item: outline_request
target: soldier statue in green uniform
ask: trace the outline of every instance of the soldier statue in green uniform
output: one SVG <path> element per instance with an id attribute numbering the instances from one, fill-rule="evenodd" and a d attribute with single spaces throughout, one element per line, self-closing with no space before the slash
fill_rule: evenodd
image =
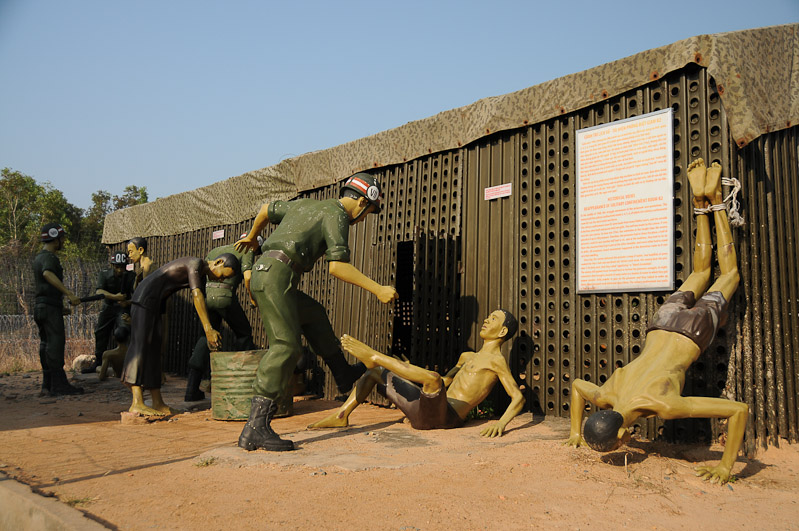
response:
<path id="1" fill-rule="evenodd" d="M 287 390 L 287 386 L 302 351 L 301 336 L 305 337 L 311 351 L 323 359 L 330 369 L 340 391 L 347 392 L 366 369 L 363 364 L 349 365 L 343 355 L 340 342 L 334 333 L 325 309 L 320 303 L 298 289 L 301 275 L 312 269 L 316 261 L 324 254 L 330 275 L 369 291 L 385 304 L 397 299 L 397 291 L 391 286 L 378 284 L 350 264 L 349 227 L 364 220 L 369 213 L 381 211 L 381 190 L 375 178 L 365 173 L 359 173 L 349 178 L 341 189 L 340 199 L 276 201 L 262 206 L 248 235 L 235 243 L 238 249 L 255 249 L 258 245 L 256 238 L 268 222 L 279 224 L 261 247 L 263 253 L 253 268 L 251 290 L 260 312 L 270 347 L 257 368 L 250 416 L 239 438 L 238 445 L 249 451 L 259 448 L 275 451 L 293 450 L 293 441 L 281 439 L 271 428 L 270 423 Z"/>
<path id="2" fill-rule="evenodd" d="M 241 266 L 241 273 L 234 276 L 216 281 L 209 280 L 206 284 L 206 306 L 210 323 L 215 330 L 221 331 L 221 324 L 224 319 L 234 334 L 234 350 L 238 351 L 255 349 L 252 337 L 252 329 L 248 319 L 237 298 L 236 291 L 243 279 L 248 296 L 251 298 L 249 287 L 255 253 L 246 249 L 242 252 L 236 250 L 234 244 L 213 248 L 204 260 L 213 261 L 225 253 L 230 253 L 238 258 Z M 210 350 L 204 333 L 196 342 L 192 355 L 188 362 L 189 370 L 185 401 L 196 401 L 205 399 L 205 395 L 199 388 L 201 379 L 208 369 L 210 361 Z"/>
<path id="3" fill-rule="evenodd" d="M 119 325 L 119 320 L 124 312 L 130 314 L 130 301 L 133 291 L 135 279 L 135 273 L 125 270 L 128 261 L 127 254 L 123 252 L 115 252 L 110 255 L 109 261 L 111 268 L 98 272 L 96 294 L 104 296 L 103 304 L 95 331 L 95 361 L 92 365 L 81 372 L 86 373 L 94 373 L 97 366 L 102 364 L 103 352 L 109 348 L 109 343 L 115 327 Z"/>
<path id="4" fill-rule="evenodd" d="M 35 287 L 34 319 L 38 327 L 40 338 L 39 356 L 43 372 L 42 395 L 49 393 L 52 396 L 82 394 L 84 389 L 70 385 L 64 370 L 65 338 L 64 315 L 70 313 L 72 309 L 63 306 L 63 296 L 67 297 L 72 306 L 80 304 L 80 299 L 63 284 L 63 270 L 56 252 L 63 248 L 64 230 L 59 224 L 51 223 L 42 227 L 41 232 L 42 249 L 36 256 L 32 264 L 33 268 Z"/>

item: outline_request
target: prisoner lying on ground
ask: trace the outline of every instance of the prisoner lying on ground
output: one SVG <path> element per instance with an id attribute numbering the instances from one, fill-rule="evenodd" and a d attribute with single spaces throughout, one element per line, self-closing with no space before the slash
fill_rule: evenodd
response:
<path id="1" fill-rule="evenodd" d="M 469 412 L 486 398 L 499 380 L 511 398 L 511 403 L 499 420 L 484 427 L 480 434 L 487 437 L 502 436 L 506 426 L 521 410 L 525 401 L 500 349 L 502 344 L 516 332 L 518 324 L 514 316 L 506 310 L 495 310 L 484 321 L 479 335 L 485 341 L 479 352 L 463 352 L 455 367 L 444 376 L 378 352 L 347 334 L 341 338 L 342 348 L 363 362 L 368 370 L 359 380 L 343 406 L 332 415 L 307 427 L 311 429 L 345 427 L 349 425 L 349 416 L 358 405 L 364 402 L 374 387 L 405 414 L 414 429 L 442 429 L 462 426 Z"/>

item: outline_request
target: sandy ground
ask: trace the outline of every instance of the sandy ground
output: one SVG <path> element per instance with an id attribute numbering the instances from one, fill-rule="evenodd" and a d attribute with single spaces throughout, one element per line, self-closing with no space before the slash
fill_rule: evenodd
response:
<path id="1" fill-rule="evenodd" d="M 483 439 L 478 433 L 483 421 L 473 421 L 458 430 L 413 431 L 396 410 L 363 405 L 351 415 L 352 427 L 339 431 L 308 431 L 303 428 L 339 405 L 333 401 L 313 400 L 295 402 L 295 416 L 273 421 L 274 429 L 295 441 L 299 449 L 289 453 L 245 452 L 235 445 L 243 423 L 212 420 L 209 400 L 192 404 L 182 403 L 185 380 L 171 376 L 163 390 L 168 404 L 193 410 L 164 420 L 140 425 L 122 425 L 119 414 L 129 406 L 129 393 L 117 380 L 99 382 L 93 374 L 78 377 L 88 393 L 80 397 L 38 398 L 40 376 L 33 374 L 0 377 L 0 471 L 79 509 L 109 527 L 123 529 L 391 529 L 395 530 L 548 528 L 563 529 L 799 529 L 799 447 L 786 444 L 766 450 L 752 460 L 741 457 L 735 467 L 738 480 L 726 486 L 711 485 L 694 476 L 693 467 L 719 460 L 722 448 L 634 441 L 622 450 L 603 455 L 588 449 L 563 446 L 568 430 L 566 418 L 533 418 L 528 412 L 516 418 L 503 438 Z"/>

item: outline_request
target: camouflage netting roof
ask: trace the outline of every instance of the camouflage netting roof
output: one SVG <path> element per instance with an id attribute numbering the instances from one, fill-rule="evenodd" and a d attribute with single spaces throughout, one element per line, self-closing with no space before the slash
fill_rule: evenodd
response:
<path id="1" fill-rule="evenodd" d="M 105 220 L 103 243 L 117 243 L 135 236 L 162 236 L 182 233 L 212 226 L 236 223 L 254 217 L 263 202 L 294 197 L 300 192 L 334 183 L 357 172 L 404 162 L 432 153 L 460 147 L 489 134 L 533 124 L 586 107 L 648 83 L 693 62 L 705 67 L 716 82 L 729 120 L 732 134 L 739 146 L 745 145 L 762 134 L 799 124 L 799 24 L 786 25 L 727 33 L 697 36 L 505 95 L 488 98 L 386 131 L 328 149 L 309 153 L 205 187 L 112 213 Z"/>

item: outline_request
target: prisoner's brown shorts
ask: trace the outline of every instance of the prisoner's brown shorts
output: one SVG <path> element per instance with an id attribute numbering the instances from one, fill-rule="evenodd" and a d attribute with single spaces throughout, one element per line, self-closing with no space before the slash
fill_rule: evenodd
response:
<path id="1" fill-rule="evenodd" d="M 382 374 L 382 383 L 377 386 L 378 392 L 390 400 L 405 414 L 413 428 L 421 430 L 454 428 L 463 425 L 463 421 L 457 414 L 447 400 L 446 391 L 443 387 L 435 394 L 425 394 L 419 386 L 385 369 Z"/>
<path id="2" fill-rule="evenodd" d="M 705 293 L 697 302 L 692 291 L 677 291 L 668 298 L 655 315 L 654 322 L 648 327 L 647 332 L 654 330 L 662 330 L 679 333 L 689 338 L 703 351 L 708 347 L 713 340 L 719 328 L 726 322 L 728 304 L 721 292 L 716 291 Z"/>

